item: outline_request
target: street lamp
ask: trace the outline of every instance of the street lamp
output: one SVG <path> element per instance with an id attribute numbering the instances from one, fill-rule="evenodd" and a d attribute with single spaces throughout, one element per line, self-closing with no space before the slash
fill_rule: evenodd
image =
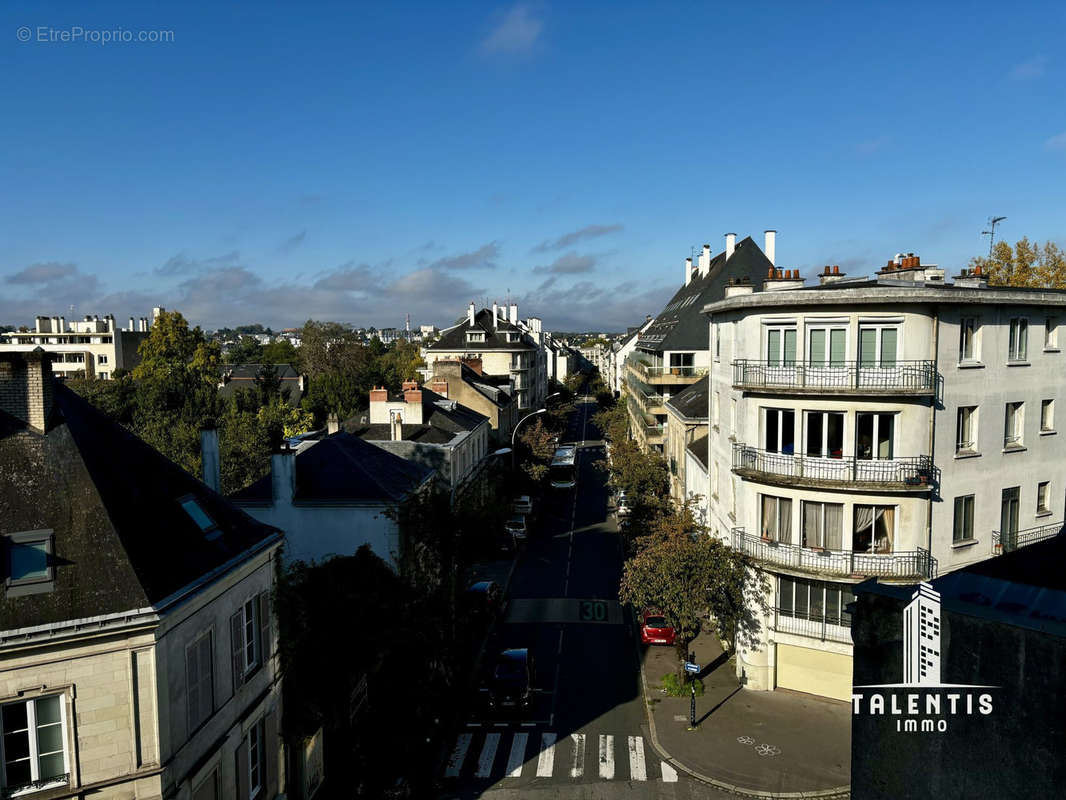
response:
<path id="1" fill-rule="evenodd" d="M 533 417 L 546 412 L 547 408 L 540 408 L 522 418 L 515 426 L 512 436 L 512 445 L 511 449 L 512 457 L 512 463 L 511 467 L 512 473 L 516 468 L 516 438 L 519 427 L 527 420 Z"/>

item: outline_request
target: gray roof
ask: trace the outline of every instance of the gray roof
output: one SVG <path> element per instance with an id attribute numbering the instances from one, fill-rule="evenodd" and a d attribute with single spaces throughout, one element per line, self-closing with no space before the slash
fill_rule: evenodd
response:
<path id="1" fill-rule="evenodd" d="M 707 322 L 701 313 L 705 305 L 721 299 L 730 279 L 747 279 L 754 283 L 764 279 L 772 265 L 750 236 L 737 243 L 734 253 L 727 261 L 724 252 L 712 257 L 707 275 L 701 276 L 694 270 L 695 277 L 686 285 L 682 286 L 650 326 L 639 335 L 638 347 L 651 352 L 707 350 L 708 344 Z"/>
<path id="2" fill-rule="evenodd" d="M 402 440 L 435 444 L 447 444 L 458 434 L 474 430 L 480 425 L 488 421 L 487 417 L 453 400 L 448 399 L 423 387 L 421 391 L 423 399 L 423 424 L 402 424 L 401 429 Z M 343 428 L 350 433 L 368 441 L 386 441 L 391 439 L 391 424 L 370 424 L 359 421 L 353 417 L 343 423 Z"/>
<path id="3" fill-rule="evenodd" d="M 239 388 L 255 388 L 257 379 L 264 368 L 272 368 L 276 370 L 277 377 L 280 382 L 280 392 L 290 403 L 295 404 L 300 401 L 302 394 L 299 388 L 300 376 L 292 366 L 288 364 L 267 365 L 250 363 L 225 365 L 222 369 L 222 376 L 223 384 L 219 390 L 219 394 L 223 397 L 228 398 L 234 395 Z"/>
<path id="4" fill-rule="evenodd" d="M 534 342 L 516 326 L 501 319 L 493 326 L 492 311 L 487 308 L 475 313 L 475 325 L 471 326 L 465 317 L 455 326 L 443 332 L 439 340 L 425 348 L 431 352 L 449 351 L 478 352 L 490 350 L 505 351 L 525 351 L 538 349 Z M 467 342 L 466 333 L 470 330 L 482 330 L 485 334 L 485 342 Z M 505 332 L 519 333 L 518 341 L 508 342 L 501 334 Z"/>
<path id="5" fill-rule="evenodd" d="M 698 460 L 705 470 L 708 468 L 709 460 L 709 437 L 706 435 L 695 439 L 687 445 L 686 450 L 694 456 Z"/>
<path id="6" fill-rule="evenodd" d="M 709 404 L 709 377 L 705 376 L 689 386 L 679 393 L 670 397 L 665 404 L 675 410 L 681 418 L 689 420 L 707 420 Z"/>

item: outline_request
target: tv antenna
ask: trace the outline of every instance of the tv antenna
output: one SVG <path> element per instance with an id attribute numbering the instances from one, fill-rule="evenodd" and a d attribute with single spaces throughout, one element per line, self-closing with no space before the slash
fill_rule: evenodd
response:
<path id="1" fill-rule="evenodd" d="M 988 230 L 982 231 L 982 235 L 990 235 L 989 254 L 989 259 L 992 259 L 992 251 L 994 242 L 995 228 L 997 224 L 1007 219 L 1005 216 L 991 216 L 988 221 Z"/>

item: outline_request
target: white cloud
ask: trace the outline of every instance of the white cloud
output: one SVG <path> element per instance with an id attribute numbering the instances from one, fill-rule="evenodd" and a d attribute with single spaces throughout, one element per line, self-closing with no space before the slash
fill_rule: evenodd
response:
<path id="1" fill-rule="evenodd" d="M 278 252 L 282 254 L 288 254 L 304 243 L 308 231 L 304 230 L 296 234 L 289 237 L 282 242 L 278 248 Z"/>
<path id="2" fill-rule="evenodd" d="M 1056 151 L 1066 151 L 1066 132 L 1062 132 L 1047 139 L 1044 144 L 1045 149 Z"/>
<path id="3" fill-rule="evenodd" d="M 494 269 L 498 266 L 495 260 L 499 257 L 500 251 L 499 245 L 496 241 L 492 241 L 473 251 L 437 259 L 430 264 L 431 268 L 450 269 L 458 270 L 463 269 L 483 268 Z"/>
<path id="4" fill-rule="evenodd" d="M 1048 59 L 1046 56 L 1040 55 L 1016 65 L 1011 69 L 1009 74 L 1012 79 L 1019 80 L 1035 79 L 1044 75 Z"/>
<path id="5" fill-rule="evenodd" d="M 529 52 L 537 41 L 543 29 L 543 22 L 535 17 L 526 5 L 520 4 L 511 8 L 481 43 L 481 51 L 490 54 L 517 54 Z"/>
<path id="6" fill-rule="evenodd" d="M 585 239 L 600 237 L 623 230 L 623 226 L 619 224 L 602 225 L 598 224 L 592 224 L 566 234 L 554 240 L 545 240 L 533 248 L 532 252 L 544 252 L 565 248 Z"/>
<path id="7" fill-rule="evenodd" d="M 536 273 L 572 274 L 592 272 L 598 258 L 593 255 L 579 255 L 572 251 L 555 259 L 552 264 L 544 266 L 537 266 L 532 270 Z"/>

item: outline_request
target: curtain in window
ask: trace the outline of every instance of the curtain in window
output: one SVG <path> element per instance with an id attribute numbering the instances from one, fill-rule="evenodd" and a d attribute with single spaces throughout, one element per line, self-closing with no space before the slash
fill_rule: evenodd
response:
<path id="1" fill-rule="evenodd" d="M 776 538 L 777 531 L 776 516 L 776 498 L 767 495 L 763 495 L 762 514 L 762 534 L 771 538 Z"/>
<path id="2" fill-rule="evenodd" d="M 781 350 L 781 331 L 777 329 L 772 329 L 767 332 L 767 359 L 769 365 L 775 366 L 780 364 Z"/>
<path id="3" fill-rule="evenodd" d="M 830 332 L 830 366 L 842 366 L 844 361 L 846 341 L 846 330 L 842 329 L 832 329 Z"/>
<path id="4" fill-rule="evenodd" d="M 860 367 L 867 367 L 874 366 L 876 362 L 876 343 L 877 333 L 876 329 L 870 328 L 862 328 L 860 332 L 859 342 L 860 346 L 859 351 L 859 357 Z"/>
<path id="5" fill-rule="evenodd" d="M 794 329 L 786 329 L 784 332 L 784 366 L 790 366 L 795 364 L 797 347 L 797 331 Z"/>
<path id="6" fill-rule="evenodd" d="M 778 498 L 779 510 L 779 526 L 778 541 L 787 544 L 792 544 L 791 527 L 791 499 Z"/>
<path id="7" fill-rule="evenodd" d="M 823 329 L 815 329 L 810 331 L 810 341 L 809 346 L 808 361 L 812 364 L 820 366 L 825 364 L 826 346 L 826 331 Z"/>
<path id="8" fill-rule="evenodd" d="M 843 504 L 825 504 L 825 518 L 824 529 L 825 547 L 831 550 L 842 550 L 842 538 Z"/>
<path id="9" fill-rule="evenodd" d="M 885 328 L 881 330 L 881 341 L 880 364 L 883 367 L 894 367 L 896 363 L 897 345 L 897 339 L 898 331 L 894 328 Z"/>
<path id="10" fill-rule="evenodd" d="M 852 549 L 857 552 L 865 552 L 869 550 L 870 546 L 874 516 L 874 506 L 864 505 L 855 505 L 854 510 L 854 517 Z"/>
<path id="11" fill-rule="evenodd" d="M 877 507 L 877 513 L 874 524 L 875 532 L 875 553 L 890 553 L 894 551 L 894 527 L 895 507 Z"/>
<path id="12" fill-rule="evenodd" d="M 823 504 L 810 502 L 804 502 L 802 506 L 803 516 L 803 545 L 810 547 L 824 547 L 824 538 L 821 524 Z"/>

